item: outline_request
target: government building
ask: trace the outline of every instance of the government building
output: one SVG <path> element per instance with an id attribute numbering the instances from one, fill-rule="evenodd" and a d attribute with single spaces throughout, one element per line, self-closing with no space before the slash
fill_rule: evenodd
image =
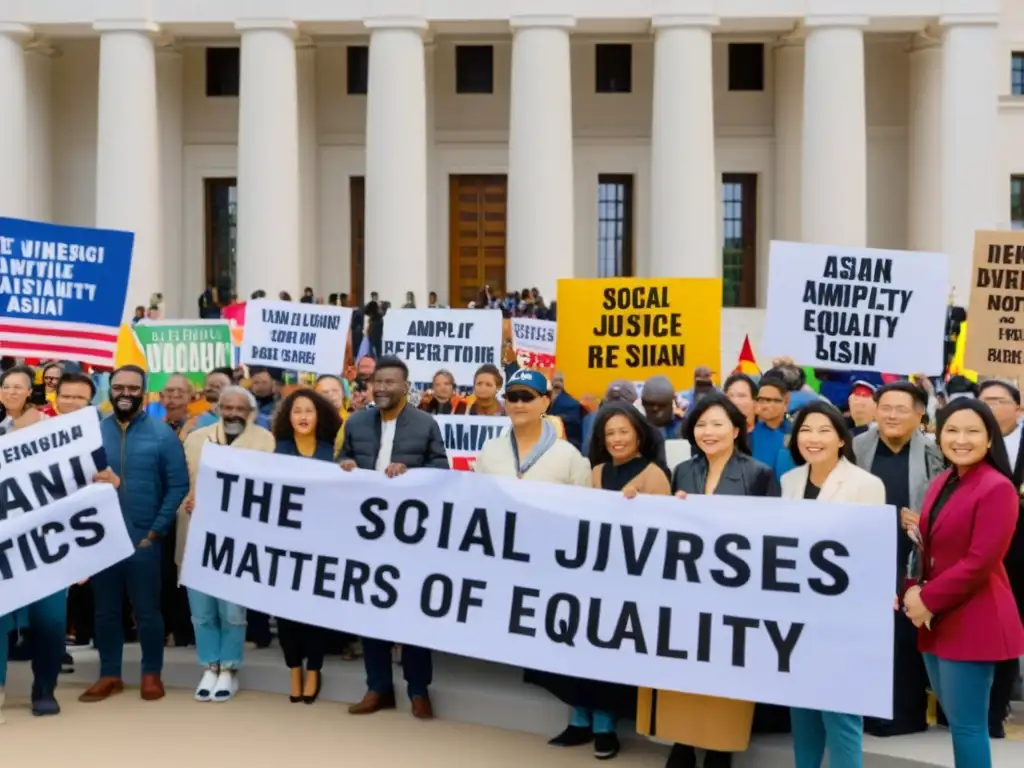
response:
<path id="1" fill-rule="evenodd" d="M 136 242 L 129 298 L 132 307 L 161 292 L 167 316 L 196 317 L 198 296 L 208 284 L 246 298 L 253 290 L 347 294 L 365 300 L 372 290 L 399 307 L 410 290 L 422 307 L 433 290 L 443 303 L 464 307 L 484 283 L 498 293 L 536 286 L 550 302 L 559 277 L 720 275 L 723 279 L 723 359 L 733 361 L 745 334 L 759 342 L 767 287 L 769 242 L 778 239 L 947 253 L 958 301 L 965 302 L 974 229 L 1024 227 L 1024 0 L 90 0 L 0 0 L 0 95 L 5 113 L 0 138 L 0 215 L 134 231 Z"/>

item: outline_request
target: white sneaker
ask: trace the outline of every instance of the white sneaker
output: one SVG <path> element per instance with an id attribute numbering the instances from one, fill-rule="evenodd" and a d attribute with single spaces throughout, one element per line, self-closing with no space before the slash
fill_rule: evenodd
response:
<path id="1" fill-rule="evenodd" d="M 5 703 L 5 689 L 2 687 L 0 687 L 0 725 L 6 723 L 3 713 L 3 707 Z"/>
<path id="2" fill-rule="evenodd" d="M 233 671 L 222 670 L 217 678 L 212 700 L 216 702 L 224 702 L 229 700 L 234 697 L 238 690 L 238 686 L 237 673 Z"/>
<path id="3" fill-rule="evenodd" d="M 202 702 L 207 702 L 211 700 L 214 691 L 218 682 L 218 672 L 212 668 L 207 668 L 203 673 L 194 695 L 195 700 Z"/>

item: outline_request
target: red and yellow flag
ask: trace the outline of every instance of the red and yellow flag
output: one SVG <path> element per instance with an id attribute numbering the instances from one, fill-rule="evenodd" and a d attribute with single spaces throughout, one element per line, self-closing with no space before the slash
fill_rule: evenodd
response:
<path id="1" fill-rule="evenodd" d="M 742 373 L 751 376 L 759 376 L 761 372 L 756 361 L 749 338 L 749 336 L 745 336 L 744 342 L 739 356 L 737 364 L 731 373 Z"/>

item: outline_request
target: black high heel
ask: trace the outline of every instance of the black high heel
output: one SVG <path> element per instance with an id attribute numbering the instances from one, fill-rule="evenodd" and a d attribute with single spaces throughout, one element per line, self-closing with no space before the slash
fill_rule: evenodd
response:
<path id="1" fill-rule="evenodd" d="M 316 701 L 320 694 L 322 687 L 322 681 L 323 679 L 322 670 L 317 670 L 313 672 L 317 675 L 317 685 L 313 695 L 309 696 L 303 695 L 302 698 L 303 702 L 308 705 L 312 705 Z M 307 669 L 307 675 L 309 672 Z"/>

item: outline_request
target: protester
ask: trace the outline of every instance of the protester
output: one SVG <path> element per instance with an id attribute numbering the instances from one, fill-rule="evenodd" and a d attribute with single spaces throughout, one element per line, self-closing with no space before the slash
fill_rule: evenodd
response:
<path id="1" fill-rule="evenodd" d="M 756 422 L 756 401 L 759 389 L 758 384 L 749 376 L 743 373 L 734 373 L 725 380 L 723 391 L 729 399 L 745 417 L 748 433 L 754 429 Z"/>
<path id="2" fill-rule="evenodd" d="M 179 435 L 183 441 L 195 429 L 211 426 L 217 422 L 218 417 L 215 411 L 221 392 L 233 383 L 233 372 L 225 368 L 216 368 L 205 376 L 203 391 L 203 398 L 200 404 L 201 413 L 191 416 L 179 431 Z"/>
<path id="3" fill-rule="evenodd" d="M 675 390 L 671 380 L 664 376 L 658 375 L 650 378 L 645 382 L 641 394 L 641 405 L 647 420 L 651 425 L 658 429 L 665 440 L 680 439 L 685 418 L 676 411 Z"/>
<path id="4" fill-rule="evenodd" d="M 551 378 L 550 405 L 547 411 L 551 417 L 557 417 L 561 423 L 565 438 L 579 451 L 582 443 L 582 422 L 584 414 L 580 402 L 564 389 L 564 374 L 556 371 Z"/>
<path id="5" fill-rule="evenodd" d="M 119 495 L 126 528 L 137 549 L 130 557 L 95 575 L 91 580 L 96 608 L 96 644 L 100 658 L 100 678 L 79 699 L 84 702 L 98 702 L 124 690 L 121 675 L 124 639 L 122 619 L 123 595 L 127 591 L 136 619 L 142 651 L 142 699 L 155 700 L 165 696 L 161 679 L 164 651 L 164 623 L 160 612 L 162 540 L 174 523 L 178 508 L 189 491 L 188 471 L 181 442 L 166 424 L 148 415 L 143 408 L 147 395 L 145 372 L 135 366 L 122 366 L 111 376 L 110 395 L 113 413 L 100 423 L 103 442 L 112 473 L 125 487 Z"/>
<path id="6" fill-rule="evenodd" d="M 1013 539 L 1019 513 L 1019 498 L 999 426 L 988 406 L 972 398 L 956 398 L 937 414 L 938 443 L 951 468 L 936 477 L 929 486 L 918 524 L 906 520 L 905 528 L 921 542 L 916 583 L 903 596 L 903 611 L 918 629 L 918 642 L 933 690 L 948 719 L 956 768 L 991 768 L 990 699 L 996 664 L 1024 655 L 1024 631 L 1003 563 Z"/>
<path id="7" fill-rule="evenodd" d="M 35 374 L 31 368 L 26 366 L 15 366 L 0 374 L 0 435 L 29 426 L 46 418 L 46 414 L 40 412 L 30 401 Z"/>
<path id="8" fill-rule="evenodd" d="M 339 457 L 342 469 L 350 471 L 356 468 L 383 472 L 389 477 L 396 477 L 413 468 L 449 469 L 450 465 L 439 426 L 431 416 L 408 405 L 409 373 L 406 364 L 396 357 L 385 356 L 377 360 L 373 381 L 374 408 L 354 413 L 348 421 Z M 368 690 L 360 702 L 350 707 L 349 712 L 356 715 L 369 714 L 396 707 L 392 671 L 392 641 L 363 637 L 362 643 Z M 428 690 L 433 674 L 431 650 L 404 644 L 401 648 L 401 661 L 414 717 L 432 719 L 433 712 Z"/>
<path id="9" fill-rule="evenodd" d="M 760 379 L 756 396 L 756 409 L 757 421 L 750 435 L 750 444 L 753 457 L 776 471 L 776 475 L 780 478 L 779 456 L 786 446 L 793 427 L 787 416 L 787 410 L 790 394 L 785 381 L 779 377 L 766 374 Z"/>
<path id="10" fill-rule="evenodd" d="M 854 382 L 848 398 L 849 417 L 848 422 L 852 433 L 855 437 L 867 431 L 875 418 L 877 404 L 873 398 L 877 388 L 871 383 L 859 380 Z"/>
<path id="11" fill-rule="evenodd" d="M 69 414 L 88 406 L 92 403 L 96 395 L 96 386 L 91 377 L 82 373 L 68 372 L 62 374 L 56 393 L 54 404 L 55 415 Z"/>
<path id="12" fill-rule="evenodd" d="M 226 702 L 238 692 L 238 671 L 242 665 L 246 630 L 246 608 L 189 588 L 187 592 L 195 634 L 196 653 L 203 672 L 193 697 L 198 701 Z M 194 495 L 201 454 L 204 446 L 209 443 L 241 449 L 273 453 L 275 446 L 274 437 L 266 430 L 255 425 L 256 401 L 250 392 L 238 386 L 230 386 L 221 391 L 218 403 L 219 421 L 211 426 L 198 429 L 189 436 L 184 445 L 191 486 L 189 494 L 177 516 L 177 546 L 175 561 L 179 569 L 183 560 L 190 518 L 195 506 Z"/>
<path id="13" fill-rule="evenodd" d="M 257 403 L 257 414 L 255 423 L 265 429 L 271 429 L 271 423 L 280 398 L 280 384 L 279 371 L 276 379 L 270 369 L 262 367 L 252 367 L 250 371 L 250 390 L 256 399 Z"/>
<path id="14" fill-rule="evenodd" d="M 420 401 L 418 408 L 432 415 L 452 415 L 456 409 L 461 407 L 463 403 L 462 399 L 456 394 L 456 384 L 454 376 L 451 372 L 445 369 L 441 369 L 434 374 L 430 391 Z"/>
<path id="15" fill-rule="evenodd" d="M 192 399 L 193 387 L 186 377 L 181 374 L 174 374 L 168 377 L 164 387 L 160 394 L 160 401 L 165 410 L 164 421 L 179 437 L 182 430 L 189 418 L 188 408 Z"/>
<path id="16" fill-rule="evenodd" d="M 346 385 L 340 377 L 328 374 L 319 376 L 315 381 L 314 390 L 328 401 L 338 414 L 341 425 L 335 438 L 334 451 L 336 455 L 340 450 L 344 435 L 344 425 L 350 413 L 349 400 L 346 394 Z"/>
<path id="17" fill-rule="evenodd" d="M 877 425 L 854 438 L 853 445 L 857 465 L 880 479 L 885 486 L 886 504 L 893 506 L 898 516 L 916 516 L 921 509 L 928 483 L 944 469 L 944 462 L 939 449 L 918 429 L 928 400 L 921 389 L 908 381 L 898 381 L 879 388 L 873 395 L 876 406 Z M 875 736 L 896 736 L 927 730 L 928 680 L 921 654 L 917 651 L 917 630 L 903 617 L 896 617 L 894 630 L 893 685 L 893 719 L 865 718 L 865 732 Z M 900 588 L 906 576 L 907 563 L 913 549 L 910 539 L 900 534 L 897 525 L 897 561 L 891 564 L 895 587 Z"/>
<path id="18" fill-rule="evenodd" d="M 61 363 L 57 362 L 52 362 L 46 364 L 41 373 L 41 379 L 46 400 L 46 404 L 40 408 L 46 415 L 50 416 L 57 415 L 53 409 L 57 390 L 63 370 Z"/>
<path id="19" fill-rule="evenodd" d="M 606 390 L 601 405 L 605 405 L 615 402 L 623 402 L 633 407 L 638 398 L 635 386 L 627 380 L 621 379 L 612 382 Z M 589 456 L 594 424 L 599 408 L 585 415 L 582 424 L 582 448 L 585 455 Z M 661 447 L 661 455 L 663 456 L 665 448 Z"/>
<path id="20" fill-rule="evenodd" d="M 497 367 L 491 364 L 485 364 L 476 371 L 474 377 L 474 388 L 473 395 L 460 403 L 453 412 L 459 415 L 504 416 L 505 412 L 499 399 L 498 394 L 504 382 L 501 372 Z"/>
<path id="21" fill-rule="evenodd" d="M 798 411 L 793 424 L 793 439 L 788 447 L 796 467 L 782 477 L 783 498 L 878 506 L 886 504 L 886 491 L 881 480 L 857 466 L 853 448 L 853 438 L 841 413 L 829 403 L 820 400 L 806 405 Z M 791 714 L 795 762 L 798 768 L 820 768 L 827 750 L 829 768 L 862 768 L 863 718 L 857 715 L 792 707 Z"/>
<path id="22" fill-rule="evenodd" d="M 781 494 L 773 470 L 750 456 L 746 418 L 724 393 L 710 393 L 702 396 L 689 408 L 683 428 L 683 437 L 691 443 L 693 457 L 677 466 L 672 474 L 671 491 L 681 500 L 693 495 L 776 497 Z M 673 709 L 673 715 L 681 721 L 697 717 L 713 726 L 714 722 L 742 721 L 744 716 L 753 718 L 754 705 L 715 697 L 686 694 L 677 694 L 665 700 Z M 704 763 L 705 768 L 728 768 L 732 763 L 732 752 L 715 749 L 730 736 L 711 727 L 707 731 L 706 742 L 690 745 L 677 743 L 673 747 L 665 768 L 697 768 L 695 748 L 707 748 Z M 767 718 L 774 713 L 767 709 Z"/>
<path id="23" fill-rule="evenodd" d="M 703 397 L 714 392 L 715 388 L 712 370 L 706 366 L 699 366 L 694 370 L 693 381 L 693 387 L 680 393 L 680 397 L 685 403 L 684 408 L 687 409 L 691 407 Z"/>

